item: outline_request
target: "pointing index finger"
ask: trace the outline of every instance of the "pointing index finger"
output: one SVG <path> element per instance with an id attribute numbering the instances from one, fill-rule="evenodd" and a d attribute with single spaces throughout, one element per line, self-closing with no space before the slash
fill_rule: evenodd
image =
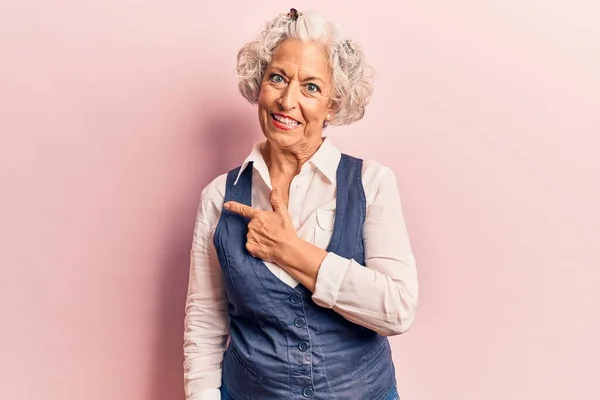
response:
<path id="1" fill-rule="evenodd" d="M 229 201 L 224 204 L 224 208 L 230 211 L 250 219 L 254 218 L 260 211 L 246 205 L 233 201 Z"/>

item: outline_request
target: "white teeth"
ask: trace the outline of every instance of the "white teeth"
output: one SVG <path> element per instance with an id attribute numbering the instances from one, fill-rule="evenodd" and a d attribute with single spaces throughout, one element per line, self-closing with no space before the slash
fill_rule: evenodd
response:
<path id="1" fill-rule="evenodd" d="M 279 122 L 283 123 L 289 126 L 296 126 L 300 123 L 290 118 L 284 117 L 276 114 L 272 114 L 273 118 Z"/>

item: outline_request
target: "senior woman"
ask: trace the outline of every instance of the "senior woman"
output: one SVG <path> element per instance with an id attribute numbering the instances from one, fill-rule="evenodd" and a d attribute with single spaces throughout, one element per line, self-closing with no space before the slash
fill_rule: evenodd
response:
<path id="1" fill-rule="evenodd" d="M 313 13 L 300 13 L 293 9 L 269 22 L 261 36 L 239 50 L 237 67 L 241 94 L 258 107 L 258 121 L 266 140 L 257 143 L 241 166 L 216 178 L 202 192 L 193 239 L 185 324 L 184 349 L 185 388 L 188 400 L 219 400 L 334 399 L 379 400 L 398 399 L 394 366 L 387 337 L 406 332 L 414 320 L 418 289 L 415 264 L 406 230 L 395 176 L 390 168 L 341 153 L 322 131 L 328 124 L 347 125 L 362 118 L 372 90 L 372 80 L 359 45 L 345 37 L 338 26 Z"/>

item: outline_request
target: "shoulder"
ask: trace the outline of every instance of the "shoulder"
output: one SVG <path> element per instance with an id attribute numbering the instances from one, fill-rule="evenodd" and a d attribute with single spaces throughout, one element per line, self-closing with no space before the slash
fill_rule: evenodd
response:
<path id="1" fill-rule="evenodd" d="M 227 172 L 216 177 L 207 185 L 202 190 L 201 195 L 197 218 L 197 221 L 211 230 L 215 227 L 219 220 L 224 200 L 227 177 Z"/>
<path id="2" fill-rule="evenodd" d="M 363 182 L 367 181 L 370 182 L 375 182 L 379 181 L 383 178 L 391 176 L 395 176 L 394 172 L 392 168 L 377 161 L 370 159 L 363 160 L 362 173 Z"/>
<path id="3" fill-rule="evenodd" d="M 362 163 L 362 175 L 361 173 L 363 184 L 370 185 L 380 181 L 383 178 L 387 176 L 395 176 L 393 171 L 390 167 L 372 159 L 365 159 L 351 154 L 341 153 L 345 156 L 355 161 L 358 160 Z"/>
<path id="4" fill-rule="evenodd" d="M 397 185 L 396 176 L 392 168 L 377 161 L 370 159 L 366 159 L 363 161 L 362 172 L 362 181 L 367 203 L 367 206 L 371 204 L 377 196 L 383 193 L 390 193 L 397 192 Z"/>

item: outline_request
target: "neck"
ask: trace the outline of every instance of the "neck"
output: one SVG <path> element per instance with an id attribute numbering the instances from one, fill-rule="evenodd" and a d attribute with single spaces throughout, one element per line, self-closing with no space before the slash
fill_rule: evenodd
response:
<path id="1" fill-rule="evenodd" d="M 323 142 L 323 137 L 312 143 L 302 143 L 293 149 L 285 149 L 279 148 L 273 145 L 268 141 L 262 151 L 263 155 L 271 176 L 277 176 L 286 177 L 291 179 L 299 173 L 304 163 L 314 155 Z"/>

